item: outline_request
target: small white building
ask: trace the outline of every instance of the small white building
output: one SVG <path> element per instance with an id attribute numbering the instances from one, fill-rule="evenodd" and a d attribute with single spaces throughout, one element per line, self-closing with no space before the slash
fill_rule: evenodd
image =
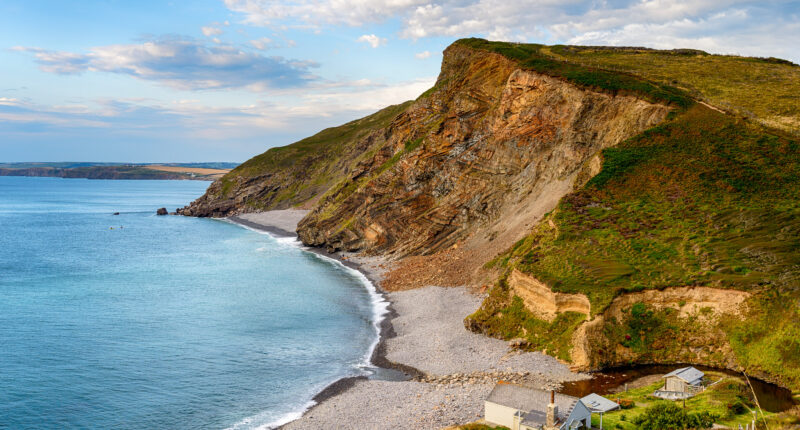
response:
<path id="1" fill-rule="evenodd" d="M 485 401 L 485 420 L 491 424 L 505 426 L 512 430 L 564 430 L 577 429 L 582 427 L 591 428 L 591 410 L 578 398 L 557 393 L 527 388 L 512 384 L 498 383 Z"/>
<path id="2" fill-rule="evenodd" d="M 688 367 L 677 369 L 663 376 L 665 380 L 665 385 L 662 389 L 655 392 L 654 396 L 671 400 L 687 398 L 691 397 L 699 392 L 703 391 L 703 381 L 704 373 L 692 366 Z"/>

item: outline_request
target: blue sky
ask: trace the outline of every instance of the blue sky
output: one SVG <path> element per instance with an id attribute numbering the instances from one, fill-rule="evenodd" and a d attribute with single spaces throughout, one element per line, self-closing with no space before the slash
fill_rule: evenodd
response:
<path id="1" fill-rule="evenodd" d="M 158 162 L 242 161 L 271 147 L 287 144 L 325 128 L 357 118 L 391 104 L 414 98 L 433 84 L 441 62 L 441 51 L 455 39 L 472 36 L 526 42 L 702 49 L 714 53 L 782 57 L 800 64 L 800 1 L 554 0 L 447 0 L 435 2 L 423 0 L 301 0 L 91 1 L 3 0 L 0 4 L 0 161 L 97 161 Z"/>

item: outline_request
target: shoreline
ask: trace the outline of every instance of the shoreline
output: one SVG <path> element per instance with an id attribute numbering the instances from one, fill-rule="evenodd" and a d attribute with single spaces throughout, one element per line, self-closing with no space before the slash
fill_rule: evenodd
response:
<path id="1" fill-rule="evenodd" d="M 573 372 L 552 357 L 536 352 L 521 352 L 510 348 L 507 342 L 470 332 L 464 328 L 463 318 L 479 307 L 484 297 L 465 287 L 441 287 L 429 285 L 410 290 L 389 292 L 379 287 L 383 274 L 388 271 L 380 257 L 365 257 L 336 252 L 330 254 L 326 249 L 303 246 L 303 250 L 331 259 L 365 278 L 365 287 L 381 298 L 381 302 L 374 302 L 378 336 L 371 353 L 366 361 L 370 375 L 342 377 L 329 384 L 314 396 L 303 411 L 292 414 L 291 420 L 273 424 L 277 428 L 286 430 L 320 428 L 395 428 L 436 429 L 476 421 L 482 417 L 484 400 L 498 381 L 515 382 L 543 389 L 553 388 L 564 382 L 585 379 L 588 375 Z M 227 217 L 224 221 L 279 238 L 298 238 L 286 220 L 298 222 L 306 211 L 282 210 Z"/>
<path id="2" fill-rule="evenodd" d="M 387 305 L 383 316 L 378 324 L 379 330 L 377 341 L 369 358 L 369 364 L 380 371 L 399 372 L 404 375 L 404 380 L 409 380 L 425 375 L 419 370 L 410 366 L 388 360 L 386 340 L 397 336 L 391 322 L 398 315 L 387 293 L 379 286 L 379 280 L 372 271 L 365 269 L 363 263 L 358 263 L 338 252 L 330 253 L 325 248 L 304 246 L 301 249 L 336 261 L 346 267 L 359 272 L 371 283 L 376 292 Z M 311 399 L 316 404 L 302 413 L 306 413 L 321 403 L 350 389 L 360 380 L 372 379 L 371 376 L 361 375 L 340 378 L 329 384 Z M 276 238 L 298 238 L 297 234 L 280 227 L 252 221 L 245 219 L 240 216 L 231 216 L 224 219 L 232 223 L 255 230 L 267 233 Z M 284 424 L 276 428 L 282 428 Z"/>

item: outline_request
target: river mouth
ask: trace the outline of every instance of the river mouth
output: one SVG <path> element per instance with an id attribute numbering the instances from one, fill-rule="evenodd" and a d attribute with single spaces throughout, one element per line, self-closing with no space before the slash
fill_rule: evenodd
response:
<path id="1" fill-rule="evenodd" d="M 643 366 L 624 367 L 607 369 L 600 372 L 592 373 L 592 379 L 562 383 L 561 393 L 578 397 L 582 397 L 591 393 L 605 395 L 625 391 L 627 385 L 629 389 L 654 383 L 663 375 L 683 366 L 684 365 L 641 365 Z M 764 381 L 749 377 L 754 392 L 762 409 L 771 412 L 782 412 L 792 408 L 796 405 L 790 390 Z M 727 370 L 694 365 L 700 370 L 718 372 L 743 378 L 741 374 Z"/>

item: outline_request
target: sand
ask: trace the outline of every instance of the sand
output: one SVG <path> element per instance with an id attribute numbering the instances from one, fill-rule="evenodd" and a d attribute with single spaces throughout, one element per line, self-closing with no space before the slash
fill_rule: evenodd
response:
<path id="1" fill-rule="evenodd" d="M 263 227 L 263 229 L 284 236 L 294 236 L 299 222 L 309 211 L 305 210 L 291 209 L 285 210 L 277 210 L 264 212 L 243 214 L 230 218 L 236 222 L 245 221 Z"/>

